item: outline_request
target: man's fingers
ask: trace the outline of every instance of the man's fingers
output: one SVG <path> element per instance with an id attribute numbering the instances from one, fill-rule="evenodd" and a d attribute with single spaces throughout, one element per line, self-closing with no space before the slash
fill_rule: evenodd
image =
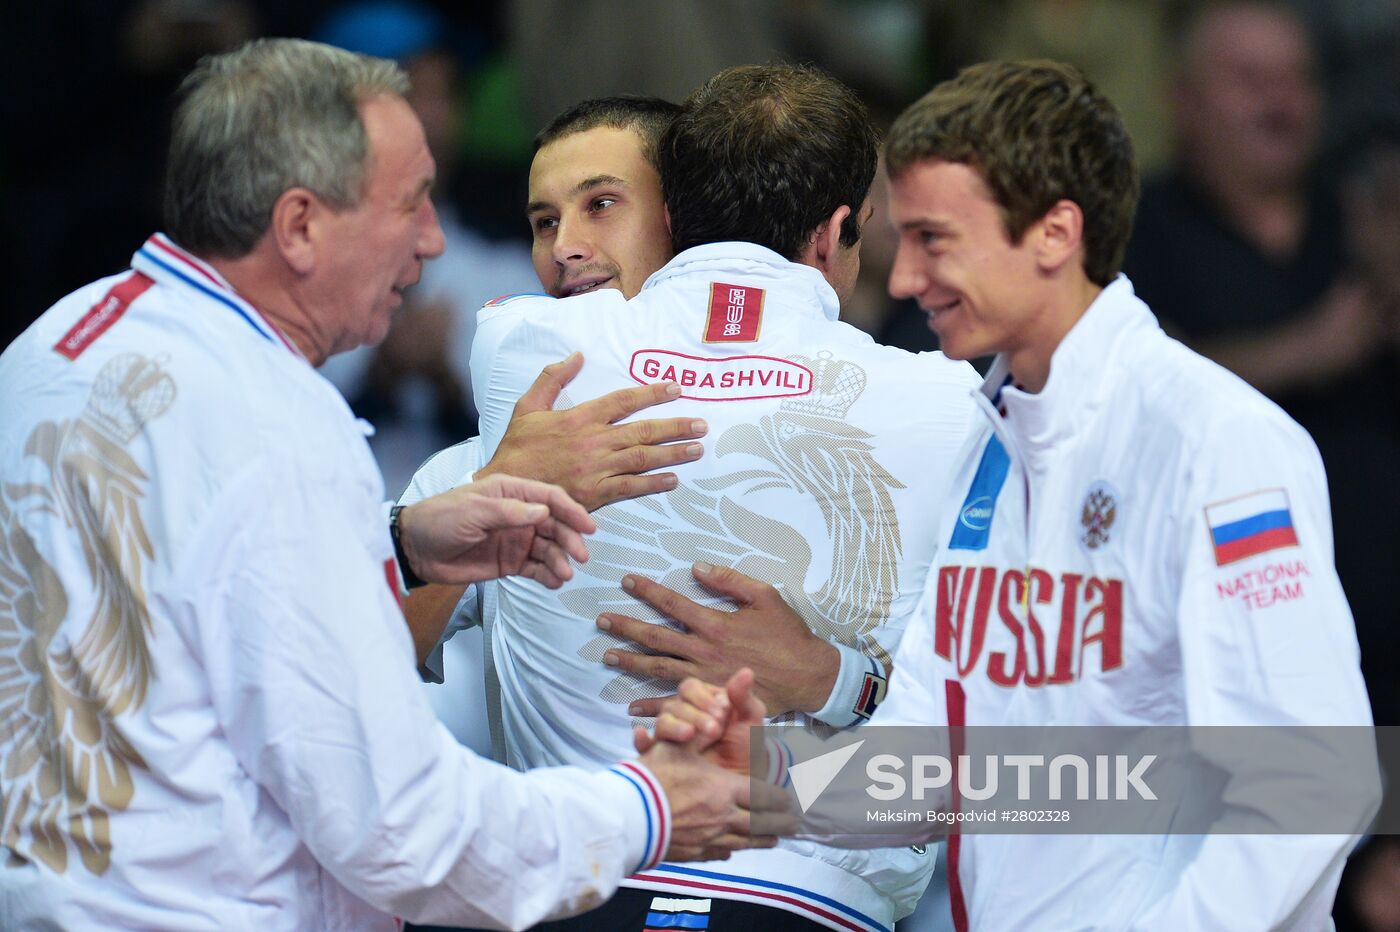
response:
<path id="1" fill-rule="evenodd" d="M 636 700 L 631 703 L 627 709 L 630 716 L 642 718 L 653 718 L 659 716 L 664 702 L 674 696 L 661 696 Z M 644 749 L 639 749 L 639 753 L 644 753 Z"/>
<path id="2" fill-rule="evenodd" d="M 622 649 L 613 648 L 605 652 L 604 661 L 609 667 L 632 674 L 649 678 L 672 681 L 679 681 L 695 674 L 693 665 L 677 658 L 668 656 L 658 656 Z"/>
<path id="3" fill-rule="evenodd" d="M 558 577 L 547 566 L 535 562 L 531 562 L 522 567 L 519 572 L 506 575 L 516 575 L 531 579 L 550 589 L 557 589 L 561 587 L 565 580 Z"/>
<path id="4" fill-rule="evenodd" d="M 531 386 L 520 398 L 515 406 L 512 420 L 524 414 L 551 410 L 560 393 L 577 375 L 583 365 L 583 355 L 576 351 L 562 361 L 546 366 Z"/>
<path id="5" fill-rule="evenodd" d="M 525 501 L 513 498 L 486 498 L 474 504 L 477 520 L 484 529 L 495 531 L 502 531 L 530 527 L 548 519 L 550 515 L 550 507 L 544 503 Z"/>
<path id="6" fill-rule="evenodd" d="M 693 738 L 698 738 L 699 746 L 693 749 L 698 752 L 707 748 L 720 733 L 720 725 L 714 718 L 692 706 L 681 704 L 666 707 L 657 719 L 655 734 L 659 739 L 677 743 L 689 742 Z"/>
<path id="7" fill-rule="evenodd" d="M 724 689 L 705 682 L 697 677 L 689 677 L 681 681 L 675 701 L 688 703 L 704 711 L 718 719 L 724 719 L 732 707 Z"/>
<path id="8" fill-rule="evenodd" d="M 615 428 L 612 437 L 615 448 L 619 449 L 636 446 L 647 446 L 672 443 L 687 440 L 694 440 L 705 436 L 708 431 L 708 423 L 702 419 L 676 417 L 639 420 Z"/>
<path id="9" fill-rule="evenodd" d="M 766 710 L 761 700 L 753 693 L 754 675 L 750 668 L 742 668 L 732 675 L 725 685 L 726 694 L 733 708 L 744 713 L 742 718 L 751 721 L 762 721 L 765 716 Z"/>
<path id="10" fill-rule="evenodd" d="M 552 517 L 551 519 L 536 526 L 536 532 L 539 537 L 552 542 L 568 557 L 579 563 L 587 562 L 589 557 L 586 543 L 582 534 L 573 528 Z"/>
<path id="11" fill-rule="evenodd" d="M 700 605 L 664 586 L 644 577 L 633 574 L 628 574 L 622 578 L 622 588 L 630 594 L 661 612 L 664 616 L 680 622 L 691 628 L 703 629 L 712 610 Z"/>
<path id="12" fill-rule="evenodd" d="M 675 400 L 680 397 L 681 387 L 675 382 L 661 382 L 632 388 L 620 389 L 579 405 L 575 411 L 588 420 L 597 420 L 607 423 L 614 423 L 649 407 Z"/>
<path id="13" fill-rule="evenodd" d="M 775 598 L 781 601 L 781 597 L 775 588 L 768 584 L 755 579 L 728 567 L 722 567 L 703 562 L 696 562 L 693 567 L 693 575 L 706 589 L 728 597 L 741 606 L 746 606 L 765 598 Z"/>
<path id="14" fill-rule="evenodd" d="M 743 779 L 742 786 L 738 788 L 736 802 L 739 807 L 763 817 L 763 828 L 771 834 L 791 834 L 798 829 L 799 819 L 793 810 L 793 800 L 790 794 L 781 788 L 759 780 Z"/>
<path id="15" fill-rule="evenodd" d="M 726 694 L 733 708 L 738 710 L 741 721 L 760 723 L 766 718 L 767 710 L 765 703 L 759 698 L 754 688 L 755 676 L 750 668 L 742 668 L 731 676 L 725 687 Z"/>
<path id="16" fill-rule="evenodd" d="M 682 464 L 700 459 L 704 452 L 704 445 L 698 442 L 682 442 L 662 445 L 632 445 L 618 450 L 606 458 L 605 467 L 614 475 L 634 475 L 660 468 Z"/>
<path id="17" fill-rule="evenodd" d="M 649 494 L 669 491 L 675 488 L 678 483 L 675 473 L 649 473 L 641 475 L 622 475 L 603 480 L 597 484 L 595 495 L 591 498 L 596 501 L 595 508 L 615 502 L 644 496 Z"/>
<path id="18" fill-rule="evenodd" d="M 673 845 L 668 851 L 666 858 L 667 862 L 725 860 L 736 850 L 773 847 L 778 839 L 768 836 L 762 836 L 755 838 L 727 832 L 710 841 L 703 847 L 691 845 Z"/>
<path id="19" fill-rule="evenodd" d="M 532 500 L 545 504 L 555 519 L 582 534 L 588 534 L 596 531 L 597 526 L 585 507 L 576 501 L 559 486 L 527 480 L 519 480 L 528 484 L 524 495 Z"/>
<path id="20" fill-rule="evenodd" d="M 531 550 L 531 559 L 548 574 L 551 580 L 536 577 L 549 588 L 558 588 L 563 582 L 572 578 L 574 572 L 569 560 L 569 555 L 558 543 L 536 533 Z M 557 584 L 550 584 L 552 579 Z"/>
<path id="21" fill-rule="evenodd" d="M 649 623 L 628 616 L 612 613 L 604 613 L 598 617 L 596 624 L 598 628 L 615 636 L 638 644 L 652 651 L 688 660 L 690 656 L 690 643 L 694 640 L 691 636 L 663 624 Z"/>

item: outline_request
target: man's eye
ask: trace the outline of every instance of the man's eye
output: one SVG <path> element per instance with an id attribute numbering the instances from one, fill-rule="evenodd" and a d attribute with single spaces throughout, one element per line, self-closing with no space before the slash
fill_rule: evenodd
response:
<path id="1" fill-rule="evenodd" d="M 590 209 L 595 212 L 609 207 L 616 203 L 615 199 L 608 197 L 602 197 L 593 200 L 590 205 Z"/>
<path id="2" fill-rule="evenodd" d="M 552 230 L 557 226 L 558 222 L 557 218 L 545 216 L 538 217 L 533 220 L 533 227 L 536 232 L 546 232 Z"/>

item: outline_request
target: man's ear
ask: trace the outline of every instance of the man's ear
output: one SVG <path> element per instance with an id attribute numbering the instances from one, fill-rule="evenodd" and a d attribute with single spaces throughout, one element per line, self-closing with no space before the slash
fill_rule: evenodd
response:
<path id="1" fill-rule="evenodd" d="M 1044 271 L 1056 271 L 1072 260 L 1082 255 L 1084 218 L 1083 212 L 1079 205 L 1069 199 L 1062 199 L 1054 203 L 1034 228 L 1036 261 Z"/>
<path id="2" fill-rule="evenodd" d="M 847 205 L 842 205 L 835 210 L 809 237 L 797 261 L 811 266 L 826 274 L 831 270 L 839 255 L 842 247 L 840 241 L 842 224 L 851 213 L 851 208 Z"/>
<path id="3" fill-rule="evenodd" d="M 668 234 L 673 234 L 673 229 L 671 217 L 669 210 L 669 206 L 663 203 L 663 215 L 665 224 Z"/>
<path id="4" fill-rule="evenodd" d="M 310 190 L 300 187 L 293 187 L 284 192 L 277 200 L 273 207 L 270 226 L 277 249 L 289 266 L 299 274 L 308 274 L 315 269 L 315 243 L 318 224 L 326 219 L 326 207 Z"/>

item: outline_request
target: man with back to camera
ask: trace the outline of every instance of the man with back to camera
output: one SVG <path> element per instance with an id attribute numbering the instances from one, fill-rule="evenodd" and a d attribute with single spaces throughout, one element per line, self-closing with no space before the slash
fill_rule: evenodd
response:
<path id="1" fill-rule="evenodd" d="M 168 229 L 140 247 L 130 271 L 83 287 L 48 310 L 0 357 L 0 842 L 0 923 L 6 928 L 395 928 L 393 915 L 517 928 L 605 899 L 622 875 L 672 852 L 696 858 L 747 845 L 747 783 L 674 748 L 594 774 L 578 770 L 516 774 L 463 750 L 433 718 L 413 677 L 397 601 L 401 570 L 456 586 L 518 572 L 554 587 L 570 575 L 592 520 L 556 487 L 497 476 L 384 517 L 381 479 L 357 424 L 336 391 L 311 368 L 331 354 L 382 338 L 393 310 L 443 242 L 428 195 L 435 167 L 404 95 L 407 80 L 394 64 L 306 42 L 268 39 L 202 61 L 185 83 L 174 123 L 167 181 Z"/>
<path id="2" fill-rule="evenodd" d="M 1030 62 L 978 64 L 936 88 L 897 119 L 887 141 L 891 217 L 901 237 L 889 291 L 919 300 L 947 353 L 959 359 L 998 354 L 976 400 L 984 416 L 955 472 L 928 588 L 902 640 L 889 693 L 872 724 L 1178 726 L 1188 725 L 1363 726 L 1371 724 L 1351 616 L 1334 570 L 1325 476 L 1310 438 L 1275 405 L 1227 371 L 1167 337 L 1118 271 L 1139 190 L 1129 139 L 1111 105 L 1070 65 Z M 953 833 L 948 842 L 952 918 L 957 929 L 1326 929 L 1337 882 L 1354 835 L 994 835 Z M 1225 802 L 1236 813 L 1267 797 L 1269 780 L 1341 783 L 1364 809 L 1379 796 L 1372 772 L 1280 770 L 1231 786 Z M 632 589 L 684 624 L 704 622 L 710 611 L 642 579 Z M 753 580 L 725 579 L 725 588 L 766 602 L 757 624 L 789 624 L 794 616 Z"/>
<path id="3" fill-rule="evenodd" d="M 667 412 L 692 412 L 708 420 L 711 456 L 676 468 L 681 483 L 673 492 L 601 508 L 590 577 L 556 599 L 534 588 L 493 587 L 491 649 L 499 680 L 504 750 L 514 767 L 593 759 L 629 743 L 633 717 L 645 715 L 688 672 L 695 638 L 716 646 L 703 673 L 719 683 L 731 668 L 755 661 L 758 694 L 790 719 L 846 726 L 862 721 L 877 707 L 898 630 L 885 621 L 915 599 L 934 548 L 931 513 L 946 480 L 941 467 L 963 442 L 971 414 L 972 369 L 880 346 L 835 319 L 859 269 L 859 235 L 875 165 L 875 135 L 860 104 L 844 86 L 811 69 L 775 66 L 730 69 L 698 90 L 660 141 L 661 182 L 679 255 L 648 278 L 632 300 L 599 285 L 620 280 L 587 238 L 621 211 L 635 210 L 644 163 L 636 134 L 606 123 L 571 125 L 567 114 L 544 132 L 530 180 L 538 272 L 553 272 L 560 300 L 518 296 L 483 310 L 472 364 L 488 452 L 539 364 L 582 348 L 584 363 L 570 390 L 584 396 L 627 383 L 678 379 L 683 395 Z M 796 842 L 772 858 L 638 873 L 609 904 L 566 927 L 640 929 L 647 923 L 678 921 L 667 911 L 704 909 L 711 922 L 742 928 L 888 929 L 913 907 L 933 865 L 929 853 L 908 848 L 850 855 Z M 623 640 L 585 628 L 590 620 L 633 603 L 615 584 L 630 571 L 668 567 L 673 586 L 689 585 L 696 558 L 758 572 L 805 600 L 802 620 L 765 628 L 749 624 L 746 607 L 690 634 L 655 629 L 657 658 L 620 651 Z M 931 402 L 910 410 L 899 402 L 913 393 Z M 621 632 L 651 642 L 653 632 Z M 659 202 L 650 215 L 665 222 Z"/>

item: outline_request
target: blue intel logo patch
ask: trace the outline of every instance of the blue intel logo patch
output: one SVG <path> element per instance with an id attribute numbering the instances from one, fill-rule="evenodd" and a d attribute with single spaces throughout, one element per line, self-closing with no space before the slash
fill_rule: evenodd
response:
<path id="1" fill-rule="evenodd" d="M 960 524 L 972 531 L 985 531 L 989 528 L 994 509 L 994 501 L 988 496 L 982 496 L 966 504 L 960 514 Z"/>
<path id="2" fill-rule="evenodd" d="M 987 548 L 997 498 L 1006 478 L 1009 468 L 1009 457 L 998 437 L 991 435 L 962 506 L 949 543 L 949 549 L 982 550 Z"/>

